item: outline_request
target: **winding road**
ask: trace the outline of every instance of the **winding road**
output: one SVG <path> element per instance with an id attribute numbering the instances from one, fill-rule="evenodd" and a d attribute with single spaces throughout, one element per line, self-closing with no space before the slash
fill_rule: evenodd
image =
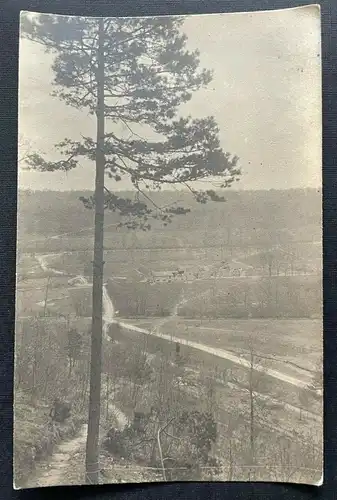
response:
<path id="1" fill-rule="evenodd" d="M 118 321 L 119 325 L 131 331 L 153 336 L 184 345 L 188 346 L 194 349 L 208 353 L 216 357 L 229 360 L 234 363 L 242 366 L 246 368 L 250 368 L 250 361 L 223 349 L 210 347 L 210 346 L 187 340 L 183 338 L 165 334 L 159 332 L 161 322 L 156 325 L 154 329 L 150 330 L 138 327 L 129 323 Z M 254 364 L 255 371 L 263 373 L 271 377 L 302 389 L 307 388 L 307 382 L 276 370 L 265 367 L 258 364 Z M 110 340 L 107 333 L 110 325 L 116 321 L 114 317 L 115 313 L 113 303 L 110 297 L 105 284 L 104 283 L 103 290 L 104 327 L 103 332 L 106 339 Z M 37 260 L 44 271 L 56 275 L 65 275 L 65 273 L 52 267 L 48 264 L 48 258 L 58 254 L 36 255 Z M 85 286 L 90 285 L 86 278 L 82 276 L 78 276 L 83 283 L 78 286 Z M 180 299 L 169 318 L 176 315 L 178 306 L 182 300 Z M 166 318 L 162 322 L 163 323 L 168 320 Z M 57 255 L 62 255 L 62 252 Z M 189 299 L 182 299 L 184 301 Z"/>

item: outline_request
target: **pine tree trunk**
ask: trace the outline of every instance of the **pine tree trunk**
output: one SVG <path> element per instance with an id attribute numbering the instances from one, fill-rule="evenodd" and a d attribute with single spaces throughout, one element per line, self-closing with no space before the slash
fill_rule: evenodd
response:
<path id="1" fill-rule="evenodd" d="M 251 465 L 254 465 L 255 461 L 255 425 L 254 418 L 255 420 L 254 411 L 254 389 L 253 385 L 254 363 L 254 356 L 251 351 L 250 370 L 250 382 L 249 386 L 250 396 L 250 459 Z"/>
<path id="2" fill-rule="evenodd" d="M 232 439 L 230 439 L 229 442 L 229 466 L 228 481 L 232 481 L 233 479 L 233 460 Z"/>
<path id="3" fill-rule="evenodd" d="M 110 374 L 108 369 L 107 373 L 106 384 L 106 422 L 110 421 L 109 420 L 109 408 L 110 390 Z"/>
<path id="4" fill-rule="evenodd" d="M 38 325 L 35 325 L 34 332 L 34 349 L 33 353 L 32 374 L 32 382 L 31 397 L 32 405 L 35 407 L 37 403 L 37 399 L 38 371 L 38 346 L 40 341 L 40 337 Z"/>
<path id="5" fill-rule="evenodd" d="M 101 402 L 102 334 L 103 321 L 102 314 L 103 292 L 103 264 L 104 218 L 104 173 L 105 165 L 104 142 L 104 127 L 105 123 L 104 116 L 104 19 L 100 18 L 98 22 L 98 51 L 97 58 L 98 62 L 97 73 L 97 108 L 96 112 L 97 120 L 96 178 L 95 185 L 95 223 L 94 246 L 93 279 L 92 302 L 92 326 L 91 349 L 90 378 L 88 429 L 86 448 L 86 484 L 99 484 L 99 433 Z"/>

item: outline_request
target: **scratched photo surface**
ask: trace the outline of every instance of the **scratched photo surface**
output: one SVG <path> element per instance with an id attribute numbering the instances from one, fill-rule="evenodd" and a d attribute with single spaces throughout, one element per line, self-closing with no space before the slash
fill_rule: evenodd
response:
<path id="1" fill-rule="evenodd" d="M 16 489 L 62 485 L 170 481 L 265 481 L 322 484 L 322 474 L 322 377 L 321 88 L 320 12 L 318 6 L 248 13 L 136 18 L 88 18 L 21 12 L 19 97 L 17 293 L 15 351 L 14 485 Z"/>

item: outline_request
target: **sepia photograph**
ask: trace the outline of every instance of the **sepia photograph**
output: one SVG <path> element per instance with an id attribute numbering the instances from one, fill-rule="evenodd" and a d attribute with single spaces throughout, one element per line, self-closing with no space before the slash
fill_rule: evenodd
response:
<path id="1" fill-rule="evenodd" d="M 14 402 L 14 489 L 69 485 L 190 481 L 258 481 L 300 483 L 319 486 L 323 481 L 323 362 L 321 33 L 319 5 L 288 9 L 241 13 L 150 17 L 79 17 L 21 11 L 20 20 L 18 168 L 18 206 Z"/>

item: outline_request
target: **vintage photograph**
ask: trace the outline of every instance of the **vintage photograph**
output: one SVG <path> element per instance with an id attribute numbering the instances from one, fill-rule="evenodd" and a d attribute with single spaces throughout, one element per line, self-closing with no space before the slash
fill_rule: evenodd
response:
<path id="1" fill-rule="evenodd" d="M 14 414 L 14 485 L 16 489 L 66 485 L 184 481 L 263 481 L 323 484 L 323 462 L 322 190 L 321 45 L 319 5 L 292 9 L 230 14 L 119 18 L 96 18 L 21 12 L 19 82 L 18 209 Z"/>

